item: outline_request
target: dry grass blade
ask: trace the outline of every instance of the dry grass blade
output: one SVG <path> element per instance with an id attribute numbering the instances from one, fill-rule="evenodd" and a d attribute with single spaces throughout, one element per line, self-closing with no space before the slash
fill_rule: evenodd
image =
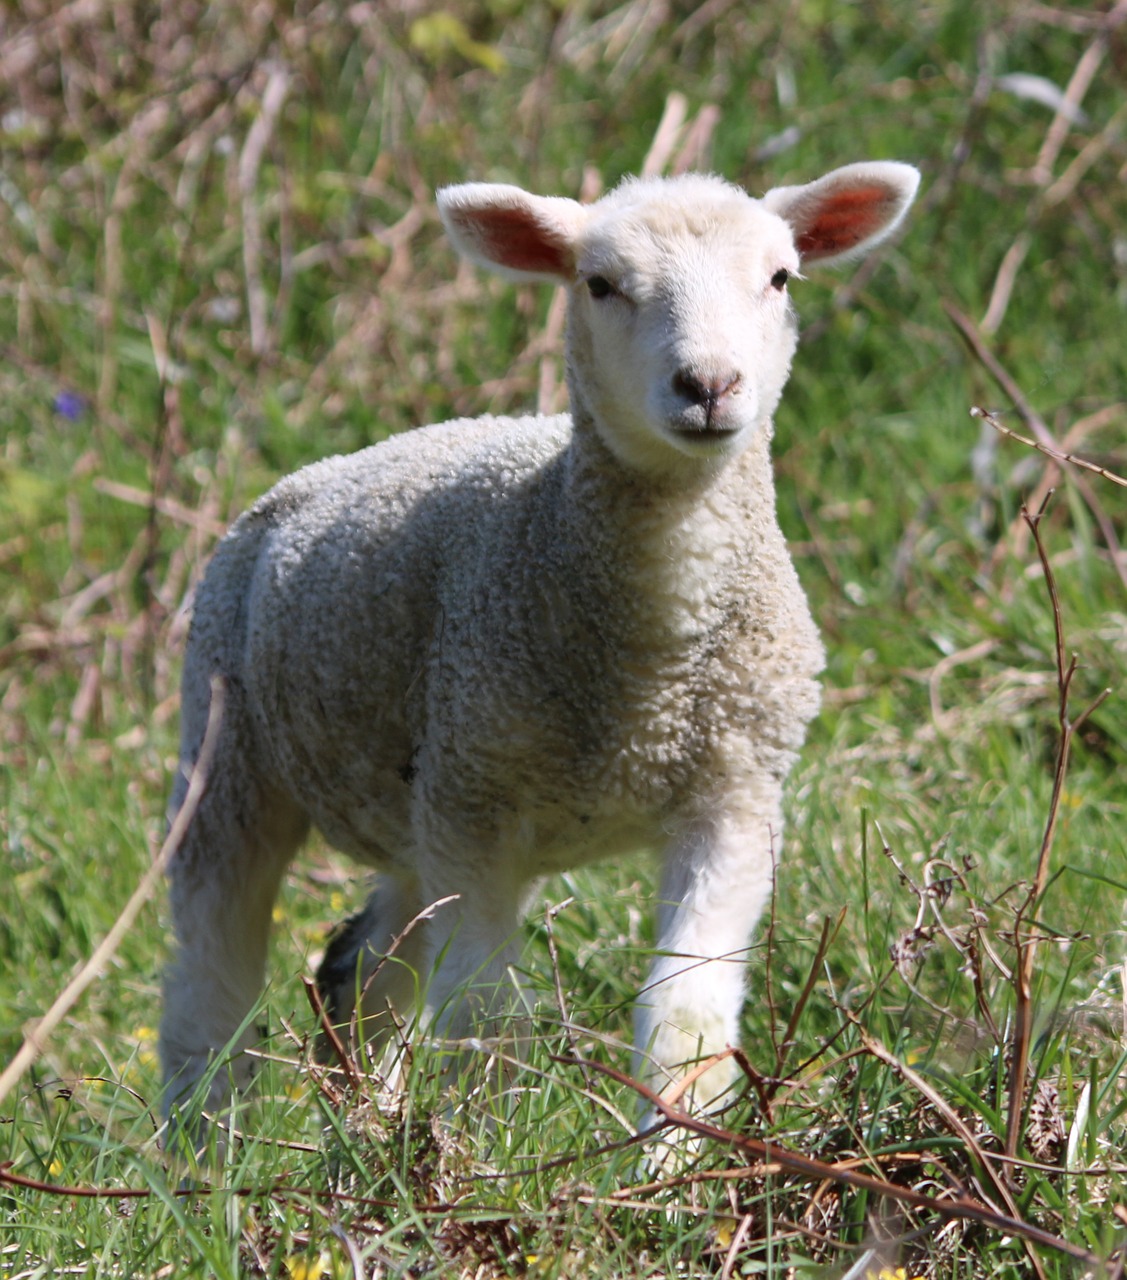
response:
<path id="1" fill-rule="evenodd" d="M 0 1077 L 0 1102 L 5 1098 L 27 1069 L 40 1055 L 49 1036 L 98 976 L 133 924 L 143 905 L 150 898 L 185 837 L 203 795 L 217 744 L 223 715 L 225 688 L 221 677 L 214 677 L 211 686 L 211 702 L 206 730 L 198 759 L 192 771 L 184 801 L 158 853 L 107 935 L 35 1026 L 26 1033 L 24 1043 Z"/>
<path id="2" fill-rule="evenodd" d="M 261 111 L 248 133 L 239 161 L 239 186 L 242 203 L 244 267 L 252 353 L 258 356 L 267 355 L 270 345 L 267 296 L 262 277 L 262 237 L 257 189 L 259 172 L 263 156 L 283 107 L 289 90 L 290 76 L 286 68 L 278 66 L 271 69 L 262 98 Z"/>
<path id="3" fill-rule="evenodd" d="M 842 908 L 836 918 L 832 920 L 828 917 L 823 920 L 822 929 L 815 955 L 808 968 L 806 979 L 798 998 L 795 1002 L 782 1039 L 776 1047 L 775 1079 L 772 1091 L 781 1083 L 787 1055 L 795 1042 L 798 1025 L 820 974 L 826 955 L 839 933 L 846 916 L 846 909 Z"/>
<path id="4" fill-rule="evenodd" d="M 1052 170 L 1072 126 L 1069 109 L 1077 107 L 1086 94 L 1108 50 L 1111 32 L 1127 17 L 1127 0 L 1119 0 L 1107 16 L 1106 24 L 1079 59 L 1065 92 L 1064 98 L 1051 124 L 1033 169 L 1034 180 L 1043 185 L 1050 181 Z"/>

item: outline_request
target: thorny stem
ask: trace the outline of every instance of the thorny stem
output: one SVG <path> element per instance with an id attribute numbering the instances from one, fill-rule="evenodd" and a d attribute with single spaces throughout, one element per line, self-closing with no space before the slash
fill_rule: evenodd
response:
<path id="1" fill-rule="evenodd" d="M 1026 1099 L 1026 1080 L 1032 1031 L 1032 988 L 1037 939 L 1033 933 L 1026 937 L 1025 922 L 1040 900 L 1048 881 L 1050 858 L 1056 832 L 1074 734 L 1111 693 L 1110 689 L 1104 689 L 1074 721 L 1069 719 L 1068 706 L 1071 683 L 1078 665 L 1076 655 L 1067 660 L 1062 612 L 1054 574 L 1040 531 L 1040 523 L 1054 492 L 1050 490 L 1037 514 L 1032 514 L 1023 505 L 1022 516 L 1030 530 L 1041 564 L 1053 612 L 1056 668 L 1057 673 L 1059 734 L 1051 799 L 1035 875 L 1024 902 L 1018 910 L 1013 936 L 1017 959 L 1014 967 L 1015 1015 L 1011 1054 L 1005 1151 L 1008 1156 L 1016 1156 L 1020 1140 Z"/>

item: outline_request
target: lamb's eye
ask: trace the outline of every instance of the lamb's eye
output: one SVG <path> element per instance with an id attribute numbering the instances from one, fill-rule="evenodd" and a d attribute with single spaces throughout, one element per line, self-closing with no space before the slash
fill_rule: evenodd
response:
<path id="1" fill-rule="evenodd" d="M 603 299 L 617 292 L 611 282 L 601 275 L 595 275 L 588 278 L 586 282 L 591 296 L 597 299 Z"/>
<path id="2" fill-rule="evenodd" d="M 782 291 L 785 287 L 788 281 L 790 273 L 785 269 L 780 269 L 771 277 L 771 286 L 777 290 Z"/>

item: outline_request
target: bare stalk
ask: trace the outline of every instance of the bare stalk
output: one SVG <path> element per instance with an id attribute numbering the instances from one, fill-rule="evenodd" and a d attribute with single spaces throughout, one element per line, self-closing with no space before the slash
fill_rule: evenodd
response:
<path id="1" fill-rule="evenodd" d="M 1037 941 L 1036 935 L 1025 928 L 1027 919 L 1039 903 L 1048 881 L 1051 852 L 1055 836 L 1074 734 L 1109 695 L 1107 688 L 1074 720 L 1069 719 L 1069 699 L 1071 683 L 1077 667 L 1076 655 L 1067 658 L 1062 613 L 1055 578 L 1039 527 L 1052 491 L 1035 515 L 1023 507 L 1022 515 L 1031 532 L 1041 564 L 1053 613 L 1058 696 L 1058 741 L 1052 793 L 1034 879 L 1018 912 L 1013 934 L 1016 956 L 1014 968 L 1015 1016 L 1011 1045 L 1005 1152 L 1010 1156 L 1016 1155 L 1020 1141 L 1026 1101 L 1026 1080 L 1032 1031 L 1032 989 Z"/>
<path id="2" fill-rule="evenodd" d="M 1025 439 L 1003 428 L 984 411 L 975 406 L 971 414 L 982 417 L 997 428 L 1058 461 L 1069 461 L 1088 470 L 1093 470 L 1121 485 L 1127 485 L 1126 481 L 1092 464 L 1086 464 L 1071 455 L 1065 455 L 1048 426 L 988 346 L 974 322 L 950 302 L 944 301 L 943 306 L 967 343 L 971 351 L 1011 400 L 1018 414 L 1033 433 L 1035 441 Z M 1074 481 L 1079 492 L 1090 509 L 1111 554 L 1114 567 L 1127 588 L 1127 571 L 1121 562 L 1118 541 L 1113 523 L 1084 476 L 1075 476 Z"/>
<path id="3" fill-rule="evenodd" d="M 993 413 L 978 406 L 971 406 L 970 415 L 983 420 L 1002 435 L 1036 450 L 1059 463 L 1068 463 L 1080 468 L 1093 472 L 1121 487 L 1127 487 L 1127 479 L 1105 468 L 1069 452 L 1064 451 L 1045 443 L 1025 437 L 1002 424 Z"/>

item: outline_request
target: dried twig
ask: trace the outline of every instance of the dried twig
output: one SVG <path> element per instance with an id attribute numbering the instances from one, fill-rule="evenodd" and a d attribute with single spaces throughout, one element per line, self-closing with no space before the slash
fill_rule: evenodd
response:
<path id="1" fill-rule="evenodd" d="M 1063 454 L 1057 441 L 1045 422 L 1034 409 L 1017 384 L 989 349 L 973 321 L 950 302 L 944 299 L 943 306 L 976 357 L 1010 398 L 1022 419 L 1031 430 L 1039 444 L 1014 436 L 1056 460 L 1075 461 Z M 1127 588 L 1127 570 L 1121 562 L 1117 536 L 1112 522 L 1090 486 L 1080 475 L 1074 478 L 1078 491 L 1091 511 L 1111 554 L 1117 572 Z M 976 414 L 990 421 L 990 417 L 978 407 Z M 1106 472 L 1106 478 L 1112 478 L 1113 473 Z"/>
<path id="2" fill-rule="evenodd" d="M 1014 440 L 1038 451 L 1057 462 L 1070 464 L 1097 474 L 1113 483 L 1122 487 L 1127 487 L 1127 479 L 1101 466 L 1076 455 L 1023 436 L 1000 423 L 995 414 L 978 406 L 971 406 L 970 415 L 985 421 L 1003 436 Z"/>
<path id="3" fill-rule="evenodd" d="M 1017 957 L 1014 968 L 1015 1014 L 1012 1037 L 1005 1151 L 1009 1155 L 1016 1155 L 1019 1145 L 1026 1098 L 1026 1080 L 1032 1031 L 1032 988 L 1037 939 L 1036 935 L 1026 936 L 1025 921 L 1040 901 L 1048 881 L 1050 855 L 1055 835 L 1074 734 L 1111 693 L 1110 689 L 1103 690 L 1074 721 L 1069 719 L 1069 699 L 1072 680 L 1078 665 L 1075 655 L 1067 659 L 1062 613 L 1054 574 L 1039 528 L 1045 511 L 1043 506 L 1033 515 L 1023 506 L 1022 514 L 1031 531 L 1041 564 L 1051 604 L 1054 624 L 1054 646 L 1057 678 L 1059 735 L 1051 799 L 1034 878 L 1015 921 L 1013 938 Z"/>
<path id="4" fill-rule="evenodd" d="M 853 1024 L 868 1052 L 891 1068 L 911 1085 L 913 1089 L 929 1102 L 947 1125 L 961 1140 L 988 1183 L 991 1191 L 1005 1206 L 1007 1212 L 1017 1219 L 1019 1210 L 1010 1190 L 996 1174 L 973 1132 L 955 1109 L 917 1072 L 901 1061 L 865 1029 L 859 1020 L 849 1010 L 843 1009 L 844 1014 Z M 1024 1239 L 1029 1261 L 1036 1275 L 1044 1280 L 1045 1272 L 1030 1240 Z"/>
<path id="5" fill-rule="evenodd" d="M 664 1119 L 658 1128 L 677 1128 L 747 1154 L 802 1178 L 818 1181 L 826 1180 L 954 1220 L 974 1221 L 1099 1267 L 1104 1261 L 1096 1255 L 1039 1227 L 993 1209 L 963 1192 L 954 1193 L 949 1199 L 931 1196 L 855 1170 L 842 1163 L 832 1164 L 796 1153 L 772 1141 L 755 1138 L 723 1127 L 666 1103 L 662 1097 L 643 1083 L 606 1064 L 594 1060 L 589 1064 L 596 1070 L 639 1094 Z M 564 1065 L 578 1066 L 569 1059 L 557 1058 Z"/>
<path id="6" fill-rule="evenodd" d="M 1114 403 L 1074 421 L 1061 440 L 1062 454 L 1071 458 L 1076 447 L 1092 433 L 1103 429 L 1127 413 L 1127 403 Z M 1030 538 L 1028 526 L 1019 514 L 1012 520 L 1006 539 L 999 539 L 991 558 L 991 569 L 995 570 L 1007 553 L 1020 561 L 1025 559 Z M 1038 483 L 1026 499 L 1026 506 L 1035 510 L 1042 506 L 1050 490 L 1056 486 L 1063 472 L 1062 464 L 1051 458 Z M 1035 448 L 1036 444 L 1002 426 L 993 415 L 983 414 L 983 419 L 1003 434 Z M 1080 465 L 1080 459 L 1075 459 L 1075 464 Z"/>

